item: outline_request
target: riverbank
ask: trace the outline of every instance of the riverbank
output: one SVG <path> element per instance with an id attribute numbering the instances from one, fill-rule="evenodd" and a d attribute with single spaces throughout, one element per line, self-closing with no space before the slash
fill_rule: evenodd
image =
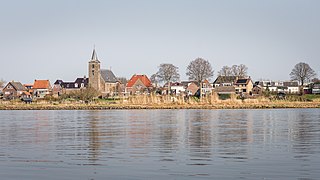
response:
<path id="1" fill-rule="evenodd" d="M 230 103 L 232 102 L 226 103 L 202 104 L 142 104 L 144 105 L 138 104 L 24 104 L 20 103 L 14 104 L 0 104 L 0 110 L 97 110 L 120 109 L 265 109 L 296 108 L 320 108 L 320 102 L 293 102 L 277 101 L 275 102 L 256 102 Z"/>

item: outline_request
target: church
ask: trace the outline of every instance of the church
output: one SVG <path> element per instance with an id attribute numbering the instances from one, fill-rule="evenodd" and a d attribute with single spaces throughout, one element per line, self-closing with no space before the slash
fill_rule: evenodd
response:
<path id="1" fill-rule="evenodd" d="M 91 59 L 89 62 L 89 69 L 88 73 L 89 83 L 89 87 L 91 87 L 95 89 L 99 92 L 102 97 L 115 96 L 119 94 L 120 92 L 120 83 L 112 71 L 107 69 L 101 69 L 99 60 L 96 52 L 94 48 L 93 51 Z"/>

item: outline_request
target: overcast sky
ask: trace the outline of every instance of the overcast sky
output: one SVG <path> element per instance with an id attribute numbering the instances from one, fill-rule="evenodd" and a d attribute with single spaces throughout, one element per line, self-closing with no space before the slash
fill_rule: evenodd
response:
<path id="1" fill-rule="evenodd" d="M 209 0 L 116 0 L 112 1 L 76 0 L 0 0 L 0 60 L 1 64 L 0 79 L 20 81 L 24 83 L 33 83 L 34 79 L 49 79 L 52 83 L 57 79 L 72 81 L 87 74 L 87 66 L 91 56 L 94 45 L 103 68 L 111 68 L 115 75 L 129 78 L 134 74 L 145 74 L 149 76 L 157 71 L 159 64 L 164 63 L 171 63 L 178 66 L 182 81 L 187 79 L 186 68 L 190 61 L 200 57 L 209 60 L 215 72 L 214 79 L 223 65 L 243 64 L 247 65 L 249 75 L 255 80 L 263 79 L 280 80 L 290 80 L 289 74 L 296 63 L 301 62 L 306 62 L 320 75 L 320 0 L 313 0 L 262 0 L 258 1 L 240 0 L 219 1 Z"/>

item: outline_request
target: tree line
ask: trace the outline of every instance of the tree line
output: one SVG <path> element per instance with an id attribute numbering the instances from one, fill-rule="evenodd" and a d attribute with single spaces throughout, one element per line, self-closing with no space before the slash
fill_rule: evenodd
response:
<path id="1" fill-rule="evenodd" d="M 191 61 L 187 67 L 186 75 L 188 76 L 189 80 L 197 82 L 199 85 L 203 81 L 207 79 L 209 80 L 213 75 L 214 71 L 209 61 L 202 58 L 196 58 L 195 60 Z M 178 67 L 172 64 L 168 63 L 163 63 L 165 64 L 160 64 L 158 68 L 159 68 L 157 72 L 151 76 L 150 80 L 156 84 L 162 82 L 167 83 L 170 87 L 170 82 L 179 81 L 180 77 L 179 70 L 178 72 Z M 306 81 L 311 81 L 309 80 L 317 81 L 316 74 L 314 70 L 308 64 L 304 62 L 299 62 L 301 63 L 296 64 L 292 70 L 290 74 L 290 78 L 294 81 L 298 81 L 303 87 Z M 234 76 L 240 78 L 248 78 L 248 67 L 243 64 L 239 64 L 241 65 L 223 66 L 222 69 L 218 72 L 218 76 L 222 76 L 225 77 L 230 76 Z"/>

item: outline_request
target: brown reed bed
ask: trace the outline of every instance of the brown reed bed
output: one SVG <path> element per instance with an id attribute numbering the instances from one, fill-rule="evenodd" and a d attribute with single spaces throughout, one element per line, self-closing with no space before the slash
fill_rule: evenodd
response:
<path id="1" fill-rule="evenodd" d="M 123 103 L 109 104 L 111 103 L 78 104 L 64 103 L 54 104 L 50 103 L 44 104 L 35 104 L 37 103 L 29 104 L 16 103 L 12 104 L 0 104 L 0 110 L 97 110 L 120 109 L 255 109 L 294 108 L 320 108 L 320 102 L 293 102 L 277 101 L 263 102 L 255 101 L 257 102 L 238 101 L 234 102 L 228 101 L 220 101 L 222 102 L 208 103 L 207 102 L 187 103 L 182 104 L 176 103 L 147 103 L 143 104 Z"/>

